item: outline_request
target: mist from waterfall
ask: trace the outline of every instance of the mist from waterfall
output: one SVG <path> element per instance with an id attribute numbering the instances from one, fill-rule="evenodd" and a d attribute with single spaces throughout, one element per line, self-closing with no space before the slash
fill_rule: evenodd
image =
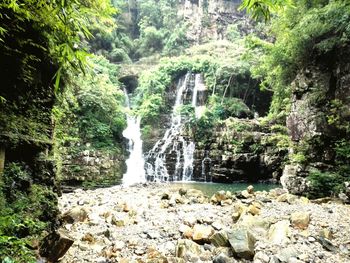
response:
<path id="1" fill-rule="evenodd" d="M 138 116 L 132 116 L 127 113 L 127 128 L 123 132 L 124 137 L 129 140 L 128 147 L 128 152 L 130 153 L 129 157 L 126 161 L 127 168 L 127 172 L 123 175 L 122 184 L 126 186 L 134 185 L 134 184 L 146 182 L 145 172 L 144 168 L 145 162 L 143 157 L 142 148 L 142 142 L 141 137 L 140 124 L 141 118 Z M 126 105 L 129 110 L 130 108 L 130 104 L 128 95 L 126 90 L 124 89 L 126 100 Z"/>

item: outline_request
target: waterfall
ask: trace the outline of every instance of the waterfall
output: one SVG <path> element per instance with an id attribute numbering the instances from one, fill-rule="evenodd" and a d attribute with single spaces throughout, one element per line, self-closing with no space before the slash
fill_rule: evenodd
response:
<path id="1" fill-rule="evenodd" d="M 165 132 L 163 138 L 158 141 L 148 155 L 146 166 L 147 176 L 149 180 L 158 181 L 188 181 L 192 180 L 193 170 L 193 156 L 195 149 L 195 143 L 184 137 L 181 133 L 184 124 L 186 120 L 182 120 L 181 115 L 178 110 L 185 102 L 183 101 L 188 101 L 193 107 L 197 108 L 197 96 L 198 86 L 195 84 L 200 83 L 197 81 L 199 74 L 188 73 L 179 80 L 176 89 L 176 99 L 172 110 L 170 127 Z M 174 163 L 172 167 L 167 163 L 170 158 Z M 191 94 L 192 97 L 189 101 L 188 94 Z"/>
<path id="2" fill-rule="evenodd" d="M 205 102 L 203 98 L 204 92 L 206 91 L 206 87 L 204 83 L 203 78 L 201 74 L 196 74 L 195 77 L 195 84 L 194 88 L 192 101 L 192 105 L 195 109 L 195 114 L 196 118 L 200 118 L 203 114 L 205 109 Z M 198 96 L 199 92 L 202 96 Z M 200 97 L 202 98 L 197 98 Z"/>
<path id="3" fill-rule="evenodd" d="M 142 142 L 141 137 L 140 124 L 141 118 L 133 116 L 127 114 L 127 128 L 123 132 L 124 137 L 129 140 L 128 147 L 128 152 L 130 153 L 129 157 L 126 161 L 127 168 L 127 172 L 123 175 L 123 179 L 122 181 L 123 185 L 129 186 L 134 184 L 146 182 L 144 166 L 144 160 L 142 152 Z M 129 110 L 130 108 L 130 104 L 128 95 L 126 90 L 124 89 L 126 100 L 126 105 Z"/>

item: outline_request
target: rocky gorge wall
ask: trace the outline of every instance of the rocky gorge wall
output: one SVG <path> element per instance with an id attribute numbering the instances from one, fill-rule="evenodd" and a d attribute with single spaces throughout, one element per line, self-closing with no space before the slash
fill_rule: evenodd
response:
<path id="1" fill-rule="evenodd" d="M 181 0 L 178 9 L 178 16 L 183 18 L 188 24 L 187 36 L 191 43 L 203 43 L 209 40 L 219 40 L 226 39 L 227 32 L 227 28 L 229 25 L 234 23 L 239 24 L 238 30 L 243 33 L 252 30 L 251 23 L 248 18 L 243 15 L 243 13 L 237 10 L 242 0 L 227 1 L 225 0 Z"/>
<path id="2" fill-rule="evenodd" d="M 349 161 L 344 155 L 348 145 L 349 137 L 348 131 L 350 116 L 350 60 L 349 44 L 346 48 L 342 49 L 333 50 L 321 56 L 314 56 L 313 60 L 303 69 L 299 71 L 295 79 L 292 84 L 292 104 L 291 111 L 287 119 L 287 125 L 289 134 L 293 142 L 293 147 L 290 149 L 291 155 L 296 154 L 303 157 L 301 161 L 286 166 L 281 179 L 282 185 L 292 193 L 302 194 L 310 190 L 310 184 L 306 178 L 314 169 L 323 172 L 342 173 L 341 169 L 349 166 Z"/>
<path id="3" fill-rule="evenodd" d="M 125 170 L 125 159 L 124 155 L 119 155 L 96 150 L 95 149 L 91 149 L 78 152 L 77 154 L 64 156 L 60 173 L 60 179 L 63 184 L 79 184 L 89 182 L 95 182 L 95 183 L 108 181 L 113 182 L 118 182 L 121 178 Z"/>

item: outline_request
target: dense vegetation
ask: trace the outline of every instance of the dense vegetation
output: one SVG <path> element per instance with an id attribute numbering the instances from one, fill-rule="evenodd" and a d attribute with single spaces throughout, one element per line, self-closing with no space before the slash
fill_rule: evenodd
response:
<path id="1" fill-rule="evenodd" d="M 337 90 L 340 85 L 348 89 L 345 69 L 350 55 L 350 3 L 346 0 L 245 0 L 242 5 L 253 17 L 266 23 L 247 21 L 245 17 L 225 21 L 216 27 L 220 29 L 221 39 L 206 35 L 213 27 L 208 8 L 208 1 L 204 1 L 200 25 L 202 35 L 198 37 L 191 27 L 191 18 L 179 15 L 180 3 L 174 0 L 123 0 L 23 1 L 11 0 L 0 3 L 0 62 L 2 85 L 0 92 L 0 136 L 1 150 L 6 147 L 6 166 L 0 178 L 0 259 L 4 262 L 35 262 L 34 250 L 43 232 L 54 228 L 57 214 L 57 203 L 55 175 L 72 178 L 91 173 L 102 175 L 81 162 L 85 151 L 119 161 L 118 168 L 110 167 L 106 170 L 117 178 L 123 174 L 122 164 L 126 154 L 122 133 L 126 125 L 126 114 L 123 77 L 138 79 L 137 87 L 132 94 L 133 114 L 141 115 L 144 141 L 152 138 L 152 130 L 162 127 L 161 115 L 171 111 L 171 105 L 166 95 L 185 72 L 202 73 L 209 93 L 204 115 L 197 119 L 191 106 L 182 107 L 181 114 L 187 117 L 186 132 L 202 145 L 209 141 L 215 128 L 225 125 L 238 134 L 247 129 L 247 135 L 232 141 L 232 146 L 237 152 L 260 151 L 262 147 L 275 148 L 289 154 L 284 163 L 300 166 L 307 179 L 309 194 L 313 198 L 338 194 L 343 191 L 345 181 L 350 181 L 350 129 L 349 96 L 346 90 Z M 293 103 L 302 98 L 317 112 L 317 120 L 324 129 L 314 134 L 305 132 L 305 136 L 293 140 L 286 125 L 293 111 Z M 273 134 L 252 145 L 246 144 L 255 130 L 231 117 L 252 118 L 255 113 L 263 117 L 259 119 L 262 131 Z M 313 75 L 315 70 L 331 73 L 328 81 L 319 82 L 323 75 Z M 300 85 L 308 78 L 312 79 L 312 84 Z M 323 84 L 328 82 L 331 88 L 325 91 Z"/>

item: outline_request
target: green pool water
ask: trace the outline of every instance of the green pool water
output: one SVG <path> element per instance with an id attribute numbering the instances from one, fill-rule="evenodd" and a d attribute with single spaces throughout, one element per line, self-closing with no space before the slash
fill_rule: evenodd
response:
<path id="1" fill-rule="evenodd" d="M 195 189 L 200 190 L 205 194 L 209 196 L 211 196 L 218 191 L 224 190 L 225 191 L 229 191 L 233 192 L 245 190 L 249 185 L 253 185 L 255 191 L 264 191 L 262 190 L 268 191 L 275 188 L 280 187 L 280 186 L 276 184 L 260 183 L 250 184 L 252 183 L 238 183 L 228 184 L 218 183 L 198 182 L 176 182 L 172 183 L 174 187 L 179 188 L 183 188 L 188 189 L 192 188 Z"/>

